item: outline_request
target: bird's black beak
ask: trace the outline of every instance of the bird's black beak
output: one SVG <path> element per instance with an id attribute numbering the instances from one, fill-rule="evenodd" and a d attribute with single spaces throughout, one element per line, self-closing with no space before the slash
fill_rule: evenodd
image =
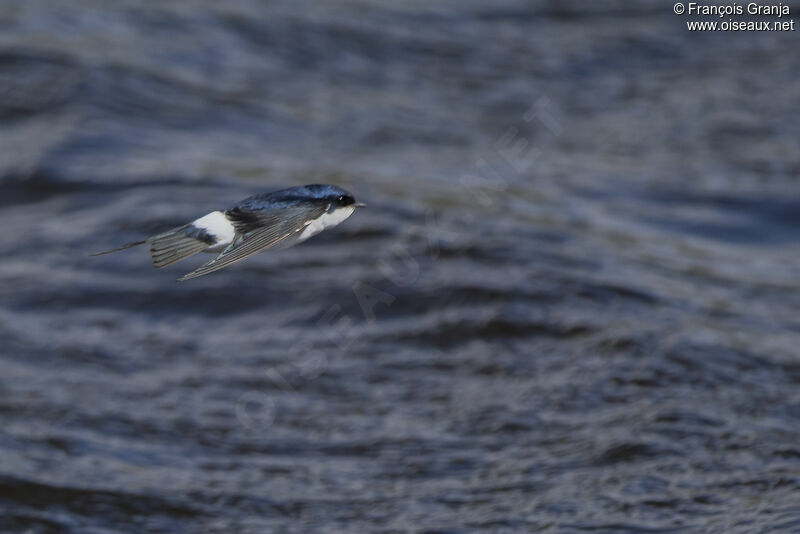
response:
<path id="1" fill-rule="evenodd" d="M 368 206 L 366 204 L 361 202 L 358 202 L 352 205 L 355 207 L 364 207 Z"/>

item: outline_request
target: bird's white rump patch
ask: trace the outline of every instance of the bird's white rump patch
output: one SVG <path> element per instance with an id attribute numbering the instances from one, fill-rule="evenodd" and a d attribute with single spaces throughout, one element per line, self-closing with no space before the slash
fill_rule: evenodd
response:
<path id="1" fill-rule="evenodd" d="M 326 212 L 319 217 L 308 222 L 299 237 L 298 242 L 303 241 L 319 233 L 325 229 L 338 225 L 349 217 L 356 209 L 352 206 L 347 206 L 336 209 L 332 212 Z"/>
<path id="2" fill-rule="evenodd" d="M 204 230 L 215 237 L 217 241 L 214 245 L 214 248 L 227 245 L 233 241 L 235 234 L 235 230 L 233 225 L 221 211 L 214 211 L 192 222 L 193 226 Z"/>

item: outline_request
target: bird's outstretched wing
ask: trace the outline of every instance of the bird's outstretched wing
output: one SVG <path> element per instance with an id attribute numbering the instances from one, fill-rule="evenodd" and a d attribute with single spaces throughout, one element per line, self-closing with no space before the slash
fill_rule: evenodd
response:
<path id="1" fill-rule="evenodd" d="M 232 222 L 236 230 L 236 235 L 232 243 L 221 252 L 217 257 L 177 280 L 183 281 L 205 275 L 223 268 L 264 250 L 278 248 L 287 248 L 295 244 L 306 225 L 323 214 L 325 210 L 324 205 L 316 207 L 292 207 L 270 210 L 252 210 L 241 207 L 234 208 L 225 212 L 225 216 Z"/>

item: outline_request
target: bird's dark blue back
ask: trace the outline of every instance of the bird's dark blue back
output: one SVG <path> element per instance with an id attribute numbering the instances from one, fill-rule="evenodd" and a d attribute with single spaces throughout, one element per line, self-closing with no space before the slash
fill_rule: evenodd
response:
<path id="1" fill-rule="evenodd" d="M 247 198 L 233 207 L 251 210 L 276 209 L 291 207 L 300 207 L 318 204 L 323 201 L 333 200 L 341 196 L 347 196 L 351 194 L 340 187 L 324 184 L 312 184 L 303 186 L 298 186 L 272 192 L 255 195 Z"/>

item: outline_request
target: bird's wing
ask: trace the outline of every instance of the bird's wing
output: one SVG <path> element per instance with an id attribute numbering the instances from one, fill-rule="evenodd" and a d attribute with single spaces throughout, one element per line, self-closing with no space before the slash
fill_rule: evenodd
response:
<path id="1" fill-rule="evenodd" d="M 270 210 L 252 210 L 241 208 L 235 208 L 226 212 L 226 216 L 233 224 L 237 232 L 233 242 L 216 257 L 178 280 L 183 281 L 205 275 L 223 268 L 264 250 L 275 248 L 287 248 L 296 243 L 300 233 L 309 222 L 317 218 L 325 212 L 325 206 L 319 207 L 293 207 Z"/>

